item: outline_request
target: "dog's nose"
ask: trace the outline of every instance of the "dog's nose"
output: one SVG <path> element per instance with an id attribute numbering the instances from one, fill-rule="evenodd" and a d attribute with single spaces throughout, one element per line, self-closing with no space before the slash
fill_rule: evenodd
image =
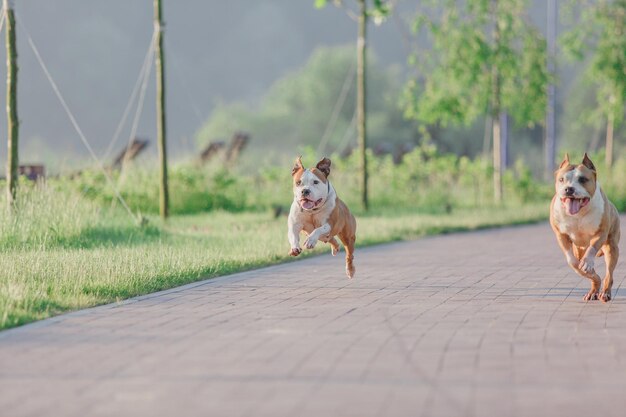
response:
<path id="1" fill-rule="evenodd" d="M 303 189 L 302 191 L 302 195 L 305 196 L 305 197 L 310 195 L 311 191 L 308 189 Z"/>
<path id="2" fill-rule="evenodd" d="M 575 194 L 575 190 L 574 187 L 566 187 L 565 190 L 565 194 L 568 196 L 570 196 Z"/>

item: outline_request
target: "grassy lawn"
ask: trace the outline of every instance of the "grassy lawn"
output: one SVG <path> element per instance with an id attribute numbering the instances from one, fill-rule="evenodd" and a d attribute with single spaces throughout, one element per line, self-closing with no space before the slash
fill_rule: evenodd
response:
<path id="1" fill-rule="evenodd" d="M 4 272 L 0 277 L 0 330 L 68 311 L 107 303 L 180 285 L 202 279 L 272 264 L 289 261 L 286 234 L 286 218 L 275 219 L 268 213 L 245 213 L 235 214 L 223 212 L 173 217 L 166 225 L 153 218 L 147 227 L 139 228 L 125 214 L 116 210 L 102 211 L 94 206 L 86 206 L 77 199 L 56 199 L 58 206 L 50 206 L 50 200 L 42 196 L 47 209 L 29 213 L 27 207 L 39 207 L 38 201 L 30 201 L 21 212 L 26 220 L 4 219 L 0 224 L 0 269 Z M 449 214 L 424 214 L 387 211 L 358 217 L 357 245 L 362 246 L 440 233 L 538 221 L 548 217 L 547 203 L 497 209 L 459 210 Z M 329 252 L 329 246 L 321 244 L 319 248 L 304 255 Z M 337 279 L 346 279 L 342 271 L 337 271 Z"/>

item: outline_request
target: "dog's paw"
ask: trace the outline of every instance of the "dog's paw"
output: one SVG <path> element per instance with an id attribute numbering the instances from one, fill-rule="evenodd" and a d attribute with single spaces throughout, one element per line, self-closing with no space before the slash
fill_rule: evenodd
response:
<path id="1" fill-rule="evenodd" d="M 586 301 L 598 300 L 598 291 L 594 289 L 591 289 L 583 298 L 583 300 Z"/>
<path id="2" fill-rule="evenodd" d="M 611 292 L 609 291 L 602 291 L 599 296 L 599 299 L 604 302 L 607 302 L 611 300 Z"/>
<path id="3" fill-rule="evenodd" d="M 594 261 L 593 257 L 584 257 L 580 262 L 578 266 L 579 269 L 583 272 L 589 274 L 594 272 Z"/>
<path id="4" fill-rule="evenodd" d="M 301 249 L 296 247 L 297 248 L 291 248 L 290 252 L 289 253 L 290 256 L 294 256 L 294 257 L 299 255 L 300 254 L 302 250 Z"/>
<path id="5" fill-rule="evenodd" d="M 346 266 L 346 274 L 349 279 L 351 279 L 354 277 L 355 271 L 355 267 L 351 264 L 347 265 Z"/>
<path id="6" fill-rule="evenodd" d="M 317 239 L 310 236 L 305 240 L 304 245 L 307 249 L 313 249 L 317 243 Z"/>
<path id="7" fill-rule="evenodd" d="M 336 256 L 336 254 L 340 251 L 340 247 L 338 241 L 333 237 L 329 239 L 328 242 L 331 246 L 331 252 L 332 256 Z"/>

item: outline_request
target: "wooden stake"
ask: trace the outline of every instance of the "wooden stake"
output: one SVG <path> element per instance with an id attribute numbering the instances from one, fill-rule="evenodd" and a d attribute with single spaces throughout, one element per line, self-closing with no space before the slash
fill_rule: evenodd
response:
<path id="1" fill-rule="evenodd" d="M 19 125 L 17 110 L 17 71 L 18 73 L 17 58 L 14 7 L 13 0 L 3 0 L 3 6 L 5 11 L 6 27 L 7 75 L 7 114 L 8 136 L 7 186 L 7 196 L 10 206 L 13 207 L 15 203 L 17 195 L 18 175 L 18 166 L 19 162 L 18 153 Z"/>
<path id="2" fill-rule="evenodd" d="M 162 8 L 161 0 L 154 0 L 154 17 L 156 32 L 156 50 L 155 48 L 156 82 L 157 126 L 157 137 L 160 171 L 160 215 L 162 219 L 166 219 L 169 215 L 169 197 L 168 186 L 167 163 L 166 132 L 165 91 L 165 72 L 163 46 L 163 31 Z"/>

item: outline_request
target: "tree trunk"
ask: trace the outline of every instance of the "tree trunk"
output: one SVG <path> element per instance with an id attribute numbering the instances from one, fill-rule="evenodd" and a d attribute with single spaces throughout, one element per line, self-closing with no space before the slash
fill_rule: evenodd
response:
<path id="1" fill-rule="evenodd" d="M 498 204 L 502 203 L 502 159 L 501 136 L 501 122 L 500 117 L 493 117 L 493 160 L 494 170 L 493 174 L 494 190 L 494 202 Z"/>
<path id="2" fill-rule="evenodd" d="M 12 0 L 4 0 L 3 5 L 6 15 L 6 40 L 7 62 L 7 115 L 8 137 L 7 186 L 7 196 L 10 207 L 14 206 L 17 194 L 18 176 L 18 163 L 19 165 L 18 152 L 19 124 L 17 109 L 17 71 L 18 73 L 15 25 L 15 20 Z"/>
<path id="3" fill-rule="evenodd" d="M 357 121 L 358 139 L 361 167 L 361 181 L 362 203 L 364 210 L 368 210 L 368 178 L 367 161 L 366 108 L 366 27 L 367 23 L 366 6 L 365 0 L 358 0 L 359 6 L 358 29 L 357 52 Z"/>
<path id="4" fill-rule="evenodd" d="M 485 115 L 485 122 L 483 142 L 483 156 L 487 162 L 488 160 L 490 147 L 493 127 L 492 126 L 492 120 L 490 115 Z"/>
<path id="5" fill-rule="evenodd" d="M 606 164 L 607 170 L 610 174 L 613 163 L 614 157 L 613 159 L 614 139 L 614 119 L 613 115 L 609 115 L 607 122 L 606 141 L 606 156 L 605 154 L 606 160 Z"/>
<path id="6" fill-rule="evenodd" d="M 160 171 L 160 214 L 161 218 L 166 219 L 169 214 L 169 197 L 167 167 L 166 128 L 165 97 L 165 73 L 163 43 L 163 32 L 162 7 L 161 0 L 154 0 L 155 23 L 155 27 L 157 31 L 156 38 L 155 61 L 156 71 L 157 127 L 157 136 Z"/>
<path id="7" fill-rule="evenodd" d="M 554 83 L 549 83 L 547 90 L 547 105 L 545 122 L 544 153 L 544 180 L 551 180 L 555 169 L 556 147 L 556 130 L 555 117 L 556 95 L 556 88 Z M 555 73 L 556 41 L 556 36 L 558 15 L 557 14 L 557 0 L 547 0 L 547 69 L 549 74 Z"/>
<path id="8" fill-rule="evenodd" d="M 501 94 L 501 80 L 497 61 L 492 62 L 492 87 L 491 110 L 491 114 L 493 126 L 493 160 L 494 170 L 493 174 L 494 196 L 494 203 L 500 204 L 503 198 L 502 175 L 501 127 L 501 102 L 500 98 Z M 492 8 L 494 28 L 493 36 L 494 40 L 494 51 L 497 57 L 499 52 L 500 36 L 500 29 L 498 23 L 497 4 L 497 0 L 492 0 Z"/>
<path id="9" fill-rule="evenodd" d="M 506 170 L 509 166 L 509 119 L 508 114 L 505 110 L 500 113 L 500 120 L 501 150 L 501 169 L 502 171 Z"/>

